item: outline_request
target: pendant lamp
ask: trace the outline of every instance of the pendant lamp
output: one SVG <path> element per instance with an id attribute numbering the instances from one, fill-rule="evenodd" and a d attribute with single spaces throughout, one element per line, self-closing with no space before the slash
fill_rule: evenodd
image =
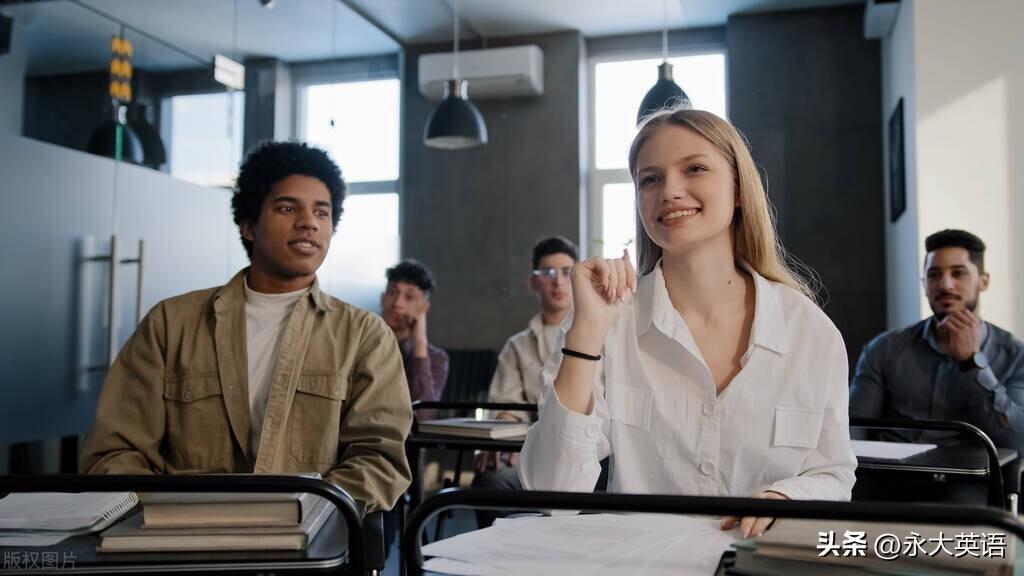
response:
<path id="1" fill-rule="evenodd" d="M 646 117 L 651 114 L 665 108 L 680 106 L 691 107 L 691 101 L 680 86 L 673 81 L 673 67 L 667 60 L 668 54 L 667 31 L 667 0 L 663 0 L 663 24 L 662 37 L 663 61 L 658 67 L 658 78 L 655 84 L 646 94 L 639 108 L 637 116 L 637 125 L 641 124 Z"/>
<path id="2" fill-rule="evenodd" d="M 467 82 L 460 78 L 458 69 L 459 29 L 458 0 L 455 0 L 453 11 L 454 25 L 453 78 L 445 83 L 444 98 L 429 116 L 424 129 L 424 144 L 429 147 L 450 150 L 466 149 L 487 143 L 488 138 L 486 125 L 480 112 L 468 98 Z"/>
<path id="3" fill-rule="evenodd" d="M 115 102 L 112 116 L 101 123 L 93 132 L 88 142 L 87 152 L 137 164 L 142 164 L 144 157 L 143 145 L 137 134 L 127 123 L 127 107 Z"/>
<path id="4" fill-rule="evenodd" d="M 158 132 L 154 126 L 147 121 L 147 106 L 142 104 L 134 104 L 129 107 L 128 114 L 128 125 L 138 136 L 143 149 L 143 164 L 154 169 L 158 169 L 167 162 L 166 150 Z"/>

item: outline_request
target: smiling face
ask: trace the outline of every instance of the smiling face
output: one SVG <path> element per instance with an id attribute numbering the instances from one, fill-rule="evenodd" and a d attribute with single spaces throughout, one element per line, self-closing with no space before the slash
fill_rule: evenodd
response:
<path id="1" fill-rule="evenodd" d="M 978 267 L 971 261 L 967 250 L 959 247 L 945 247 L 926 254 L 924 285 L 927 299 L 931 308 L 937 319 L 941 320 L 952 312 L 965 309 L 974 313 L 978 306 L 980 292 L 986 290 L 989 282 L 989 273 L 979 274 Z"/>
<path id="2" fill-rule="evenodd" d="M 251 259 L 253 276 L 268 279 L 274 285 L 302 287 L 312 282 L 329 249 L 332 233 L 332 215 L 330 194 L 327 187 L 318 179 L 303 175 L 291 175 L 276 183 L 264 199 L 258 220 L 254 223 L 242 223 L 242 236 L 253 243 Z"/>
<path id="3" fill-rule="evenodd" d="M 680 253 L 702 244 L 719 241 L 729 242 L 734 212 L 737 206 L 735 175 L 732 166 L 715 145 L 690 129 L 675 125 L 664 125 L 649 138 L 638 153 L 636 183 L 638 212 L 647 234 L 667 254 Z"/>

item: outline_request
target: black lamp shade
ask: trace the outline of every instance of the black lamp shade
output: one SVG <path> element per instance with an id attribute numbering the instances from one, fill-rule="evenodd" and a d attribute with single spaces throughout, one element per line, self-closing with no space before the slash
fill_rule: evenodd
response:
<path id="1" fill-rule="evenodd" d="M 138 137 L 143 149 L 143 164 L 156 169 L 166 163 L 166 150 L 158 132 L 148 121 L 146 117 L 146 105 L 138 104 L 129 108 L 128 124 Z"/>
<path id="2" fill-rule="evenodd" d="M 445 86 L 445 97 L 428 118 L 424 130 L 424 142 L 428 147 L 450 150 L 470 148 L 487 143 L 488 138 L 486 125 L 480 112 L 467 98 L 466 81 L 449 80 Z"/>
<path id="3" fill-rule="evenodd" d="M 138 136 L 128 124 L 120 124 L 112 118 L 104 121 L 95 129 L 90 138 L 87 149 L 91 153 L 117 159 L 116 145 L 117 141 L 117 130 L 120 125 L 122 130 L 121 141 L 121 160 L 138 164 L 142 164 L 144 157 L 143 146 Z"/>
<path id="4" fill-rule="evenodd" d="M 664 61 L 658 68 L 658 79 L 656 83 L 646 94 L 640 106 L 637 117 L 637 125 L 641 124 L 644 119 L 651 114 L 663 109 L 679 106 L 690 107 L 691 103 L 688 97 L 681 87 L 673 81 L 672 65 Z"/>

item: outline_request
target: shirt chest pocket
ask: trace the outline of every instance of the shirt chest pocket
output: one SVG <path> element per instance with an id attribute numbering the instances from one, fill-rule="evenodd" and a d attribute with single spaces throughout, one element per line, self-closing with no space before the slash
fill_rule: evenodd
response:
<path id="1" fill-rule="evenodd" d="M 607 399 L 610 420 L 614 423 L 620 423 L 630 428 L 646 430 L 650 429 L 651 415 L 652 395 L 650 391 L 630 386 L 621 386 L 611 391 Z"/>
<path id="2" fill-rule="evenodd" d="M 776 407 L 771 442 L 767 455 L 764 482 L 769 484 L 785 478 L 795 477 L 801 473 L 809 452 L 817 447 L 824 417 L 824 410 L 818 409 L 794 407 Z"/>
<path id="3" fill-rule="evenodd" d="M 170 463 L 176 468 L 198 470 L 230 468 L 232 460 L 231 453 L 230 431 L 219 376 L 215 370 L 181 375 L 165 380 L 163 396 L 165 401 L 167 443 Z"/>
<path id="4" fill-rule="evenodd" d="M 793 407 L 777 407 L 775 413 L 774 431 L 772 445 L 773 447 L 812 448 L 817 446 L 823 422 L 824 410 Z"/>
<path id="5" fill-rule="evenodd" d="M 341 414 L 348 390 L 347 379 L 342 374 L 330 373 L 302 373 L 299 378 L 293 400 L 289 444 L 292 455 L 298 462 L 319 467 L 330 466 L 337 463 Z"/>

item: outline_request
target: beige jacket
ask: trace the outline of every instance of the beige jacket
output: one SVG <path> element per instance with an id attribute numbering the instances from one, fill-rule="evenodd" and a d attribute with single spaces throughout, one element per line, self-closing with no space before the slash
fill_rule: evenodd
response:
<path id="1" fill-rule="evenodd" d="M 413 419 L 400 353 L 392 332 L 379 317 L 319 292 L 317 282 L 297 303 L 285 328 L 266 411 L 259 452 L 253 460 L 249 450 L 250 415 L 248 393 L 243 269 L 224 287 L 193 292 L 163 301 L 149 312 L 116 358 L 100 396 L 96 422 L 82 454 L 81 470 L 91 474 L 287 473 L 318 472 L 373 510 L 391 508 L 410 483 L 410 472 L 403 447 Z"/>
<path id="2" fill-rule="evenodd" d="M 544 336 L 542 315 L 538 313 L 530 320 L 528 328 L 510 337 L 499 355 L 497 368 L 490 385 L 489 401 L 494 402 L 523 403 L 537 404 L 541 381 L 541 372 L 548 358 L 543 342 Z M 521 412 L 508 412 L 520 420 L 535 419 L 535 413 Z"/>

